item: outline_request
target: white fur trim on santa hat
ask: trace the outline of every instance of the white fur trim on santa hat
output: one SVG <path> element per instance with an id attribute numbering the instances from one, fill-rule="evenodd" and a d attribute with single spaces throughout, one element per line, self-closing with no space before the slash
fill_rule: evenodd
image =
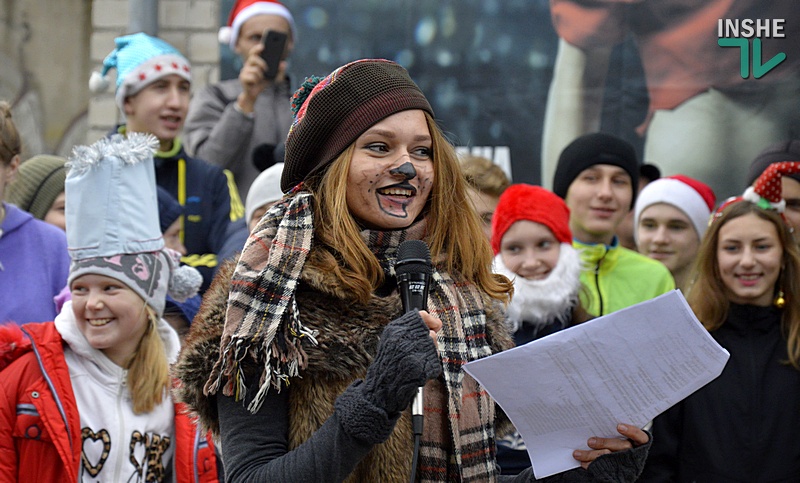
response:
<path id="1" fill-rule="evenodd" d="M 280 16 L 287 20 L 290 26 L 292 37 L 296 42 L 297 32 L 293 17 L 289 10 L 281 4 L 276 2 L 256 2 L 241 10 L 236 16 L 227 32 L 222 31 L 228 27 L 222 27 L 219 32 L 218 37 L 221 43 L 228 43 L 229 47 L 234 51 L 241 27 L 245 22 L 254 16 L 263 14 Z"/>
<path id="2" fill-rule="evenodd" d="M 643 211 L 649 206 L 660 203 L 672 205 L 682 211 L 690 220 L 700 240 L 706 231 L 711 213 L 705 200 L 694 188 L 679 180 L 671 178 L 661 178 L 646 185 L 642 191 L 638 194 L 634 210 L 634 221 L 633 232 L 635 241 L 638 245 L 638 232 L 639 222 Z"/>

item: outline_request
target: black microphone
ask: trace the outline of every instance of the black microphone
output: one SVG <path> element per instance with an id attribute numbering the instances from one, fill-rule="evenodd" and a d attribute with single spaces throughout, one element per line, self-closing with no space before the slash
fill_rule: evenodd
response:
<path id="1" fill-rule="evenodd" d="M 408 240 L 399 245 L 395 270 L 403 307 L 405 313 L 427 309 L 427 302 L 432 265 L 429 248 L 425 242 L 420 240 Z M 422 431 L 423 399 L 423 387 L 420 386 L 412 404 L 412 416 L 420 416 L 412 419 L 418 420 L 420 435 Z M 417 429 L 417 421 L 414 421 L 415 434 Z"/>

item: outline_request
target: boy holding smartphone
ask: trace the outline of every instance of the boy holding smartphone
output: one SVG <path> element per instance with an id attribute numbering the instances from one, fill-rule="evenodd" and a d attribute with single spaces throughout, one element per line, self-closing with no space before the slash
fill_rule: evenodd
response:
<path id="1" fill-rule="evenodd" d="M 188 150 L 197 156 L 233 172 L 242 199 L 246 199 L 247 190 L 258 174 L 276 161 L 282 161 L 282 147 L 292 121 L 290 98 L 293 92 L 285 72 L 288 58 L 292 51 L 296 30 L 292 15 L 286 7 L 277 1 L 257 0 L 238 0 L 232 8 L 227 26 L 220 29 L 220 40 L 229 45 L 238 55 L 243 64 L 237 79 L 226 80 L 197 92 L 192 100 L 184 132 Z M 261 55 L 264 49 L 262 38 L 269 31 L 287 35 L 286 47 L 277 66 L 268 66 Z"/>

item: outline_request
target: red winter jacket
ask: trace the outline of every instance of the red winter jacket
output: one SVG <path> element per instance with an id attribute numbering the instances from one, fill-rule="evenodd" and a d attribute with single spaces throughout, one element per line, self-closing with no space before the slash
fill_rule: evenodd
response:
<path id="1" fill-rule="evenodd" d="M 82 446 L 80 420 L 63 350 L 63 341 L 52 322 L 0 327 L 0 482 L 78 482 Z M 173 461 L 173 473 L 178 483 L 217 482 L 217 467 L 214 447 L 209 435 L 201 435 L 181 405 L 175 404 L 175 453 Z"/>

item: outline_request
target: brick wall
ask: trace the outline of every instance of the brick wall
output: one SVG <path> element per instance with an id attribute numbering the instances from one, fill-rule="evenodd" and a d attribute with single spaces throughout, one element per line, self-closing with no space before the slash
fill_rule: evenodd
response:
<path id="1" fill-rule="evenodd" d="M 192 62 L 193 92 L 210 83 L 218 82 L 219 76 L 219 46 L 217 38 L 219 11 L 219 2 L 215 0 L 158 0 L 159 37 L 170 43 L 185 55 Z M 93 0 L 92 5 L 92 32 L 90 44 L 90 62 L 93 70 L 101 70 L 102 60 L 114 49 L 114 38 L 126 34 L 129 20 L 129 0 Z M 122 119 L 114 100 L 114 86 L 116 71 L 112 70 L 109 74 L 110 87 L 105 93 L 91 94 L 89 102 L 88 115 L 89 130 L 86 141 L 90 143 L 102 137 Z"/>

